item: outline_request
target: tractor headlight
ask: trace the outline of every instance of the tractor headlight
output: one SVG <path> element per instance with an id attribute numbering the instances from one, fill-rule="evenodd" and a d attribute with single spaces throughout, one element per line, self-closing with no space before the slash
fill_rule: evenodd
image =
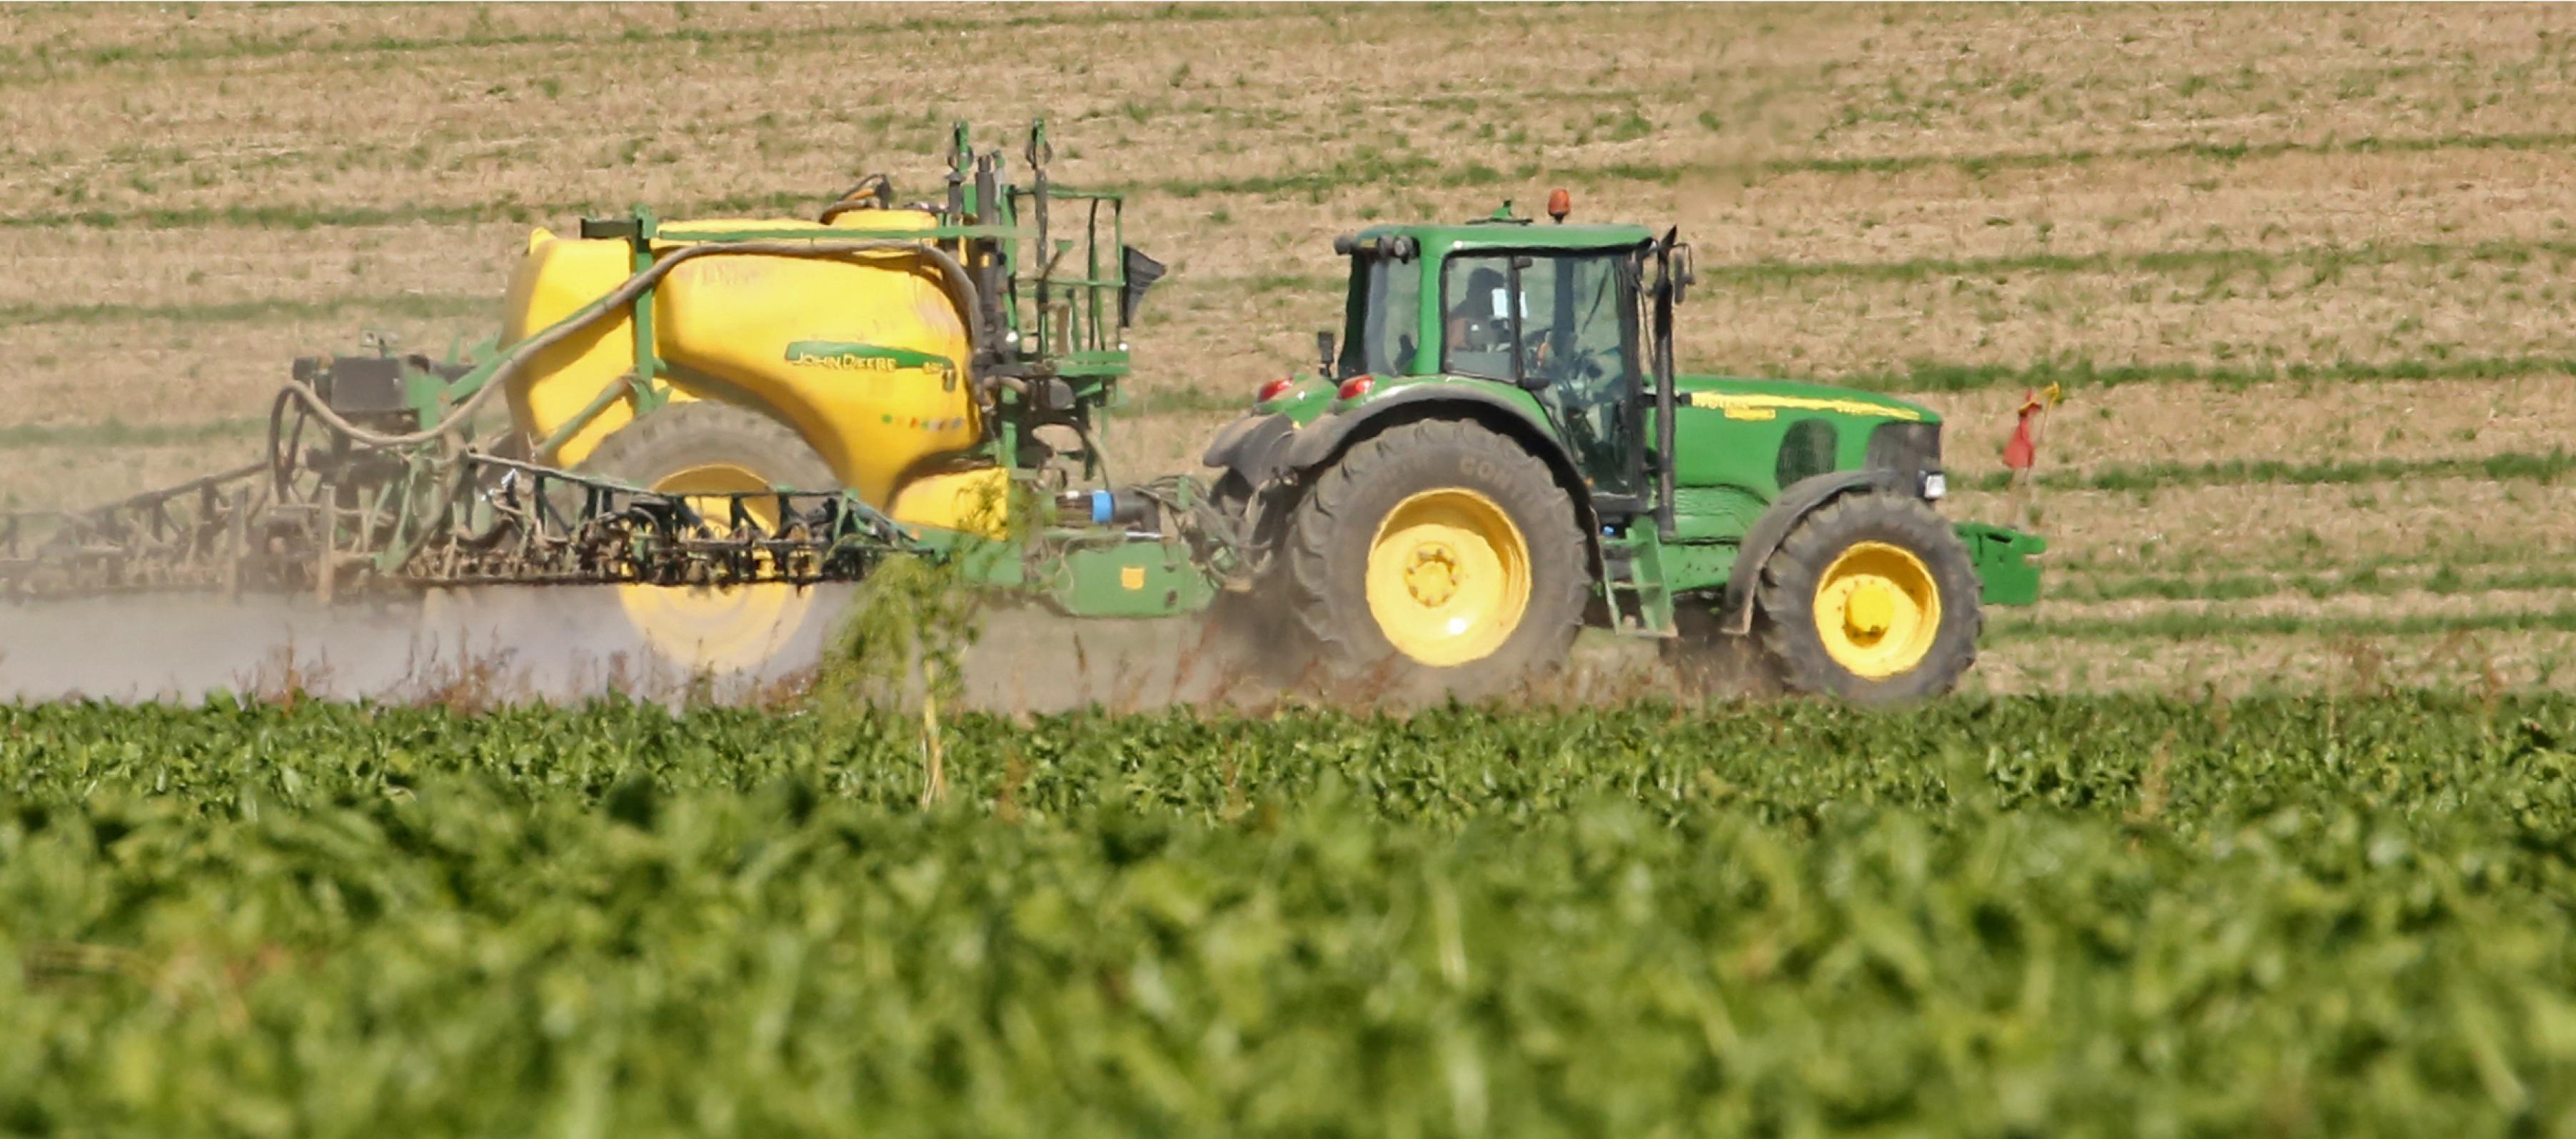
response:
<path id="1" fill-rule="evenodd" d="M 1939 500 L 1946 495 L 1946 477 L 1941 471 L 1925 472 L 1922 478 L 1922 497 L 1927 500 Z"/>

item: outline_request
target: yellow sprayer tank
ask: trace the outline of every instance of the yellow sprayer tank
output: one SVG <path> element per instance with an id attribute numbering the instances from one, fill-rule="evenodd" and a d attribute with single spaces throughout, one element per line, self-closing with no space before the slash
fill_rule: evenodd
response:
<path id="1" fill-rule="evenodd" d="M 935 268 L 914 254 L 898 250 L 821 258 L 756 255 L 699 257 L 674 268 L 655 290 L 652 333 L 675 399 L 706 399 L 755 405 L 793 424 L 843 482 L 873 505 L 903 515 L 894 502 L 907 479 L 981 443 L 982 425 L 966 372 L 970 352 L 967 321 Z M 509 379 L 507 393 L 517 424 L 533 443 L 545 440 L 636 367 L 632 315 L 619 315 L 544 353 Z M 535 334 L 619 286 L 634 273 L 632 246 L 624 238 L 571 239 L 535 230 L 510 285 L 504 344 Z M 936 225 L 933 215 L 911 210 L 864 210 L 842 214 L 833 224 L 765 219 L 665 223 L 667 230 L 698 233 L 811 231 L 817 237 L 898 236 Z M 617 402 L 539 461 L 576 468 L 607 435 L 633 420 L 631 397 Z M 916 508 L 914 521 L 943 522 L 949 510 Z M 955 474 L 922 481 L 954 490 Z M 657 254 L 687 244 L 656 241 Z"/>

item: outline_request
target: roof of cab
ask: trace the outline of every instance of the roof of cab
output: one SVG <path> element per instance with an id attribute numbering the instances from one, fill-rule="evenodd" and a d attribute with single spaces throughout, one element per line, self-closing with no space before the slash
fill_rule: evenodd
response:
<path id="1" fill-rule="evenodd" d="M 1653 232 L 1645 226 L 1626 224 L 1552 224 L 1481 220 L 1472 222 L 1373 226 L 1356 235 L 1362 243 L 1393 236 L 1407 236 L 1426 246 L 1568 249 L 1625 249 L 1653 240 Z"/>

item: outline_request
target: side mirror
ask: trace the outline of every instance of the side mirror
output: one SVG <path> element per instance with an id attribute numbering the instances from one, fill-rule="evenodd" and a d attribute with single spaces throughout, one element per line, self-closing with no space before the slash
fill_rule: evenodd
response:
<path id="1" fill-rule="evenodd" d="M 1682 302 L 1689 287 L 1697 283 L 1694 260 L 1690 245 L 1678 244 L 1671 248 L 1669 271 L 1672 275 L 1674 303 L 1678 304 Z"/>
<path id="2" fill-rule="evenodd" d="M 1320 363 L 1321 374 L 1328 378 L 1333 377 L 1336 360 L 1336 343 L 1334 334 L 1329 331 L 1317 331 L 1316 340 Z"/>

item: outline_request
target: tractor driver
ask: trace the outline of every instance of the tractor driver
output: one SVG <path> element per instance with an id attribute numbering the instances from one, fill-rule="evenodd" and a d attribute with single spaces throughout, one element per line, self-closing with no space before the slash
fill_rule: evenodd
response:
<path id="1" fill-rule="evenodd" d="M 1510 311 L 1507 281 L 1502 271 L 1479 265 L 1468 274 L 1464 289 L 1454 298 L 1447 316 L 1446 338 L 1453 369 L 1474 374 L 1504 377 L 1511 376 L 1511 354 L 1517 337 Z"/>

